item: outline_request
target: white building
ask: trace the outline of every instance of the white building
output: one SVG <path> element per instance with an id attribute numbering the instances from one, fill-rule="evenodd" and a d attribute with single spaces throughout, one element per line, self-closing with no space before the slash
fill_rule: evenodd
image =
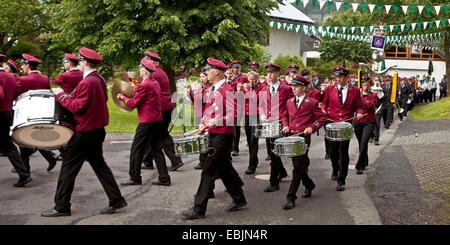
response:
<path id="1" fill-rule="evenodd" d="M 295 55 L 300 57 L 306 66 L 307 57 L 317 57 L 317 52 L 313 51 L 320 41 L 311 37 L 301 32 L 289 31 L 273 27 L 268 43 L 268 48 L 272 56 L 271 61 L 273 61 L 280 55 L 287 56 L 285 55 L 293 56 Z M 315 22 L 290 3 L 280 4 L 279 5 L 279 9 L 275 9 L 270 12 L 269 15 L 272 21 L 282 22 L 287 24 L 308 25 L 314 26 Z"/>

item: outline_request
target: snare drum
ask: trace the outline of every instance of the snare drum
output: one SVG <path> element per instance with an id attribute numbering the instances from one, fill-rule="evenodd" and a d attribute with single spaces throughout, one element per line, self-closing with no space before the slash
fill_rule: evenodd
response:
<path id="1" fill-rule="evenodd" d="M 288 137 L 280 138 L 275 140 L 274 145 L 273 153 L 278 156 L 281 157 L 291 157 L 289 158 L 305 155 L 308 149 L 308 147 L 305 141 L 305 138 L 297 136 L 290 136 L 292 137 Z"/>
<path id="2" fill-rule="evenodd" d="M 255 132 L 255 137 L 260 138 L 269 138 L 267 139 L 277 138 L 281 137 L 282 133 L 282 124 L 278 120 L 276 121 L 266 122 L 262 122 L 258 125 L 258 129 Z"/>
<path id="3" fill-rule="evenodd" d="M 347 141 L 351 139 L 353 135 L 353 127 L 351 123 L 345 122 L 336 122 L 338 123 L 333 123 L 327 124 L 325 128 L 326 130 L 326 139 L 330 140 L 331 141 Z"/>
<path id="4" fill-rule="evenodd" d="M 11 127 L 12 137 L 17 144 L 34 149 L 42 149 L 51 150 L 66 146 L 73 134 L 74 125 L 71 125 L 68 120 L 62 121 L 72 116 L 67 115 L 68 110 L 64 111 L 60 109 L 63 107 L 58 107 L 53 94 L 51 90 L 30 90 L 17 98 L 13 107 L 14 113 L 14 121 Z"/>
<path id="5" fill-rule="evenodd" d="M 184 155 L 190 155 L 195 154 L 206 153 L 208 149 L 208 138 L 207 136 L 203 134 L 198 134 L 200 135 L 196 135 L 179 138 L 175 138 L 173 139 L 174 143 L 175 153 L 177 156 Z"/>

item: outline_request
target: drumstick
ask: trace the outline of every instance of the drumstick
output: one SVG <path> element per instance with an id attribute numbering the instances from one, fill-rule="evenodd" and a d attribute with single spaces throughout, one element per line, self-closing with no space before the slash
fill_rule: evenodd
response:
<path id="1" fill-rule="evenodd" d="M 340 121 L 336 121 L 329 119 L 327 120 L 334 122 L 334 123 L 347 121 L 352 120 L 357 118 L 357 116 L 354 117 Z M 367 113 L 361 115 L 363 116 L 363 117 L 369 114 Z"/>
<path id="2" fill-rule="evenodd" d="M 296 136 L 305 135 L 305 133 L 303 132 L 299 132 L 301 133 L 297 133 L 290 136 Z"/>
<path id="3" fill-rule="evenodd" d="M 194 133 L 191 135 L 197 135 L 203 132 L 208 126 L 209 125 L 205 125 L 200 128 Z"/>

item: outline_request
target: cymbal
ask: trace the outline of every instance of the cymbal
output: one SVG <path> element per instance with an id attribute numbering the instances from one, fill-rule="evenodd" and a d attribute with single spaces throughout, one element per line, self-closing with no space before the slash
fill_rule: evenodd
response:
<path id="1" fill-rule="evenodd" d="M 124 95 L 129 98 L 131 98 L 135 96 L 135 92 L 132 86 L 127 82 L 120 80 L 115 82 L 112 88 L 112 98 L 114 103 L 120 110 L 125 112 L 129 112 L 133 111 L 134 108 L 132 108 L 128 106 L 121 100 L 117 99 L 117 95 L 120 93 Z"/>
<path id="2" fill-rule="evenodd" d="M 129 82 L 133 80 L 138 80 L 140 79 L 139 75 L 135 72 L 124 72 L 118 77 L 121 81 L 122 80 L 126 82 Z"/>

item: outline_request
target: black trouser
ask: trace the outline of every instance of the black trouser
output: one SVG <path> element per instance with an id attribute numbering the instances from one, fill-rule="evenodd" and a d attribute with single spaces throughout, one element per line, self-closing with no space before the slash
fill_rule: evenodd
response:
<path id="1" fill-rule="evenodd" d="M 232 147 L 232 151 L 233 151 L 239 152 L 239 146 L 240 138 L 241 130 L 240 132 L 241 126 L 238 126 L 238 122 L 236 122 L 234 128 L 233 134 Z"/>
<path id="2" fill-rule="evenodd" d="M 434 101 L 432 102 L 436 101 L 436 90 L 438 89 L 434 88 L 430 90 L 430 94 L 429 98 L 430 102 Z"/>
<path id="3" fill-rule="evenodd" d="M 69 141 L 62 164 L 58 180 L 56 193 L 54 200 L 56 205 L 55 205 L 54 209 L 60 212 L 66 212 L 70 211 L 71 205 L 70 200 L 74 188 L 75 180 L 85 160 L 87 160 L 94 171 L 109 199 L 109 206 L 114 207 L 120 206 L 121 204 L 125 203 L 125 199 L 122 196 L 111 170 L 106 163 L 103 157 L 102 150 L 102 144 L 106 134 L 104 128 L 97 129 L 85 132 L 76 132 Z"/>
<path id="4" fill-rule="evenodd" d="M 376 123 L 375 121 L 365 123 L 361 123 L 356 121 L 354 121 L 354 128 L 355 134 L 359 144 L 359 155 L 358 160 L 356 165 L 356 169 L 361 169 L 361 170 L 368 166 L 368 142 L 374 130 Z"/>
<path id="5" fill-rule="evenodd" d="M 399 119 L 403 120 L 403 117 L 407 115 L 408 110 L 407 106 L 409 105 L 405 102 L 407 102 L 407 100 L 399 100 L 399 104 L 400 108 L 403 108 L 404 109 L 402 113 L 398 113 Z"/>
<path id="6" fill-rule="evenodd" d="M 16 146 L 13 142 L 11 137 L 9 134 L 13 116 L 11 110 L 6 112 L 0 112 L 0 148 L 2 148 L 4 153 L 8 158 L 19 177 L 23 179 L 29 177 L 30 173 L 29 169 L 24 164 L 21 158 L 18 150 Z"/>
<path id="7" fill-rule="evenodd" d="M 30 163 L 29 165 L 30 156 L 36 152 L 37 151 L 45 158 L 47 162 L 52 163 L 50 162 L 56 161 L 57 157 L 57 155 L 50 151 L 46 150 L 38 150 L 25 147 L 20 147 L 20 155 L 24 164 L 29 171 L 30 169 Z"/>
<path id="8" fill-rule="evenodd" d="M 429 99 L 429 94 L 430 94 L 429 90 L 424 90 L 426 91 L 423 91 L 422 95 L 423 103 L 428 103 Z"/>
<path id="9" fill-rule="evenodd" d="M 275 139 L 269 139 L 269 150 L 270 148 L 269 156 L 271 160 L 270 164 L 271 168 L 270 177 L 269 181 L 272 186 L 278 186 L 280 181 L 280 175 L 287 176 L 287 172 L 283 165 L 281 158 L 273 153 Z"/>
<path id="10" fill-rule="evenodd" d="M 345 180 L 348 173 L 349 157 L 348 151 L 350 142 L 350 140 L 346 140 L 348 141 L 330 141 L 329 145 L 330 149 L 330 158 L 332 163 L 333 175 L 337 175 L 338 176 L 337 180 L 339 185 L 340 184 L 345 185 Z"/>
<path id="11" fill-rule="evenodd" d="M 383 108 L 383 122 L 385 127 L 390 127 L 393 121 L 393 110 L 394 110 L 393 106 L 389 104 L 390 105 L 384 105 Z"/>
<path id="12" fill-rule="evenodd" d="M 293 177 L 289 189 L 287 196 L 287 199 L 292 200 L 298 199 L 297 198 L 296 194 L 300 184 L 302 182 L 306 189 L 312 188 L 314 186 L 314 182 L 312 180 L 308 175 L 308 169 L 310 162 L 308 155 L 309 150 L 307 150 L 305 155 L 300 156 L 292 158 L 293 167 Z M 304 136 L 305 142 L 309 148 L 311 140 L 311 136 Z"/>
<path id="13" fill-rule="evenodd" d="M 447 91 L 445 90 L 440 90 L 440 99 L 444 98 L 442 97 L 447 97 Z"/>
<path id="14" fill-rule="evenodd" d="M 205 214 L 210 193 L 213 189 L 216 178 L 220 178 L 231 197 L 235 203 L 241 203 L 246 201 L 241 185 L 242 181 L 236 171 L 233 167 L 230 158 L 233 138 L 233 134 L 218 134 L 210 133 L 209 136 L 208 148 L 209 150 L 207 159 L 202 170 L 200 182 L 194 202 L 194 209 L 200 213 Z"/>
<path id="15" fill-rule="evenodd" d="M 374 129 L 373 135 L 374 137 L 374 141 L 379 141 L 380 135 L 380 128 L 381 120 L 383 116 L 382 114 L 376 114 L 376 119 Z"/>
<path id="16" fill-rule="evenodd" d="M 330 155 L 330 149 L 329 151 L 330 145 L 329 147 L 330 141 L 325 137 L 327 136 L 326 129 L 326 125 L 330 123 L 333 123 L 329 121 L 323 126 L 325 132 L 324 137 L 325 149 L 326 155 Z"/>
<path id="17" fill-rule="evenodd" d="M 162 128 L 161 122 L 155 122 L 153 123 L 139 123 L 136 129 L 136 132 L 131 146 L 130 159 L 130 167 L 129 171 L 130 179 L 138 183 L 142 183 L 141 174 L 141 165 L 144 154 L 150 144 L 150 153 L 155 160 L 155 162 L 159 175 L 159 180 L 162 182 L 170 181 L 164 155 L 162 151 L 162 144 L 160 139 L 161 137 Z"/>
<path id="18" fill-rule="evenodd" d="M 268 139 L 264 140 L 266 141 L 266 150 L 267 156 L 271 157 L 270 156 L 270 151 L 271 153 L 270 144 L 270 140 Z"/>
<path id="19" fill-rule="evenodd" d="M 169 109 L 171 110 L 162 111 L 162 115 L 163 119 L 161 131 L 162 133 L 161 137 L 162 147 L 166 156 L 168 157 L 170 161 L 172 166 L 175 166 L 181 163 L 182 161 L 180 156 L 175 155 L 174 144 L 173 139 L 169 133 L 168 129 L 171 121 L 171 117 L 172 111 L 174 109 Z M 153 159 L 150 148 L 149 147 L 147 151 L 145 154 L 143 161 L 147 166 L 151 166 Z"/>
<path id="20" fill-rule="evenodd" d="M 254 170 L 256 169 L 259 162 L 258 158 L 259 138 L 255 137 L 255 131 L 257 130 L 258 126 L 258 116 L 247 116 L 246 114 L 245 119 L 245 125 L 244 127 L 249 148 L 249 164 L 248 169 Z"/>

